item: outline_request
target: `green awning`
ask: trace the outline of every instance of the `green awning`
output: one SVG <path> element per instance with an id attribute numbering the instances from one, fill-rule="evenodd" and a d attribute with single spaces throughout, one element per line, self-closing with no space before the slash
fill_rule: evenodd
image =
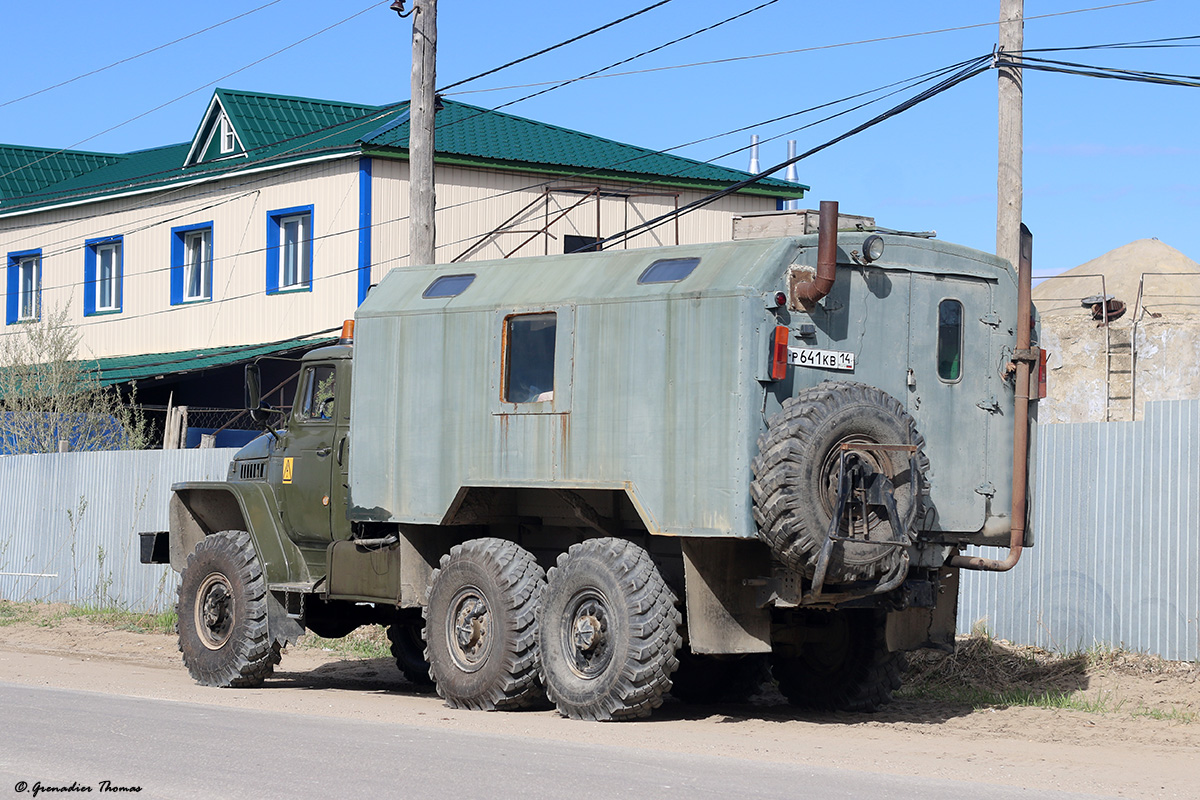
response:
<path id="1" fill-rule="evenodd" d="M 247 362 L 259 357 L 268 356 L 295 350 L 309 350 L 336 342 L 336 337 L 320 338 L 298 337 L 271 343 L 242 346 L 232 346 L 161 353 L 102 358 L 89 362 L 90 366 L 100 371 L 102 385 L 111 385 L 196 372 Z"/>

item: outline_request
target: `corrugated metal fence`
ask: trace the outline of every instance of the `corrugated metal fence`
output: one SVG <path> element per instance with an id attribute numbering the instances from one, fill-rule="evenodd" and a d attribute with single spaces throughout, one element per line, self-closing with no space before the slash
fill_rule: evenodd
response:
<path id="1" fill-rule="evenodd" d="M 1042 425 L 1039 431 L 1034 518 L 1035 545 L 1009 574 L 963 573 L 958 628 L 965 631 L 981 620 L 995 636 L 1057 650 L 1072 651 L 1096 645 L 1120 645 L 1177 660 L 1200 660 L 1200 400 L 1147 403 L 1144 421 Z"/>
<path id="2" fill-rule="evenodd" d="M 140 564 L 137 531 L 166 530 L 170 485 L 181 480 L 224 480 L 234 449 L 195 449 L 189 450 L 96 452 L 0 457 L 0 493 L 5 508 L 0 521 L 0 599 L 122 607 L 139 611 L 162 611 L 174 605 L 178 576 L 166 566 Z"/>
<path id="3" fill-rule="evenodd" d="M 1200 659 L 1200 400 L 1148 403 L 1144 421 L 1046 425 L 1039 430 L 1034 517 L 1036 544 L 1010 574 L 964 573 L 958 625 L 964 632 L 980 621 L 995 635 L 1018 642 L 1069 651 L 1097 644 L 1120 645 L 1180 660 Z M 5 500 L 0 526 L 0 598 L 119 605 L 136 610 L 162 610 L 173 605 L 178 578 L 168 567 L 140 565 L 136 532 L 166 529 L 169 486 L 180 480 L 224 479 L 233 449 L 93 453 L 0 457 L 0 496 Z"/>

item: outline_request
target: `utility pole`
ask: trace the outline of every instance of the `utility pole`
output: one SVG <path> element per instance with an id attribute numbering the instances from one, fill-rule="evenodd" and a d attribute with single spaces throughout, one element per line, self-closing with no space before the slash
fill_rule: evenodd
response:
<path id="1" fill-rule="evenodd" d="M 1015 267 L 1019 263 L 1022 218 L 1023 100 L 1023 82 L 1022 71 L 1019 67 L 1001 66 L 998 71 L 998 108 L 999 128 L 997 202 L 997 255 L 1007 260 Z M 1023 0 L 1000 0 L 999 58 L 1011 54 L 1018 58 L 1023 48 Z"/>
<path id="2" fill-rule="evenodd" d="M 435 264 L 435 219 L 434 148 L 437 23 L 437 0 L 415 0 L 412 13 L 413 21 L 409 154 L 410 182 L 410 265 Z"/>

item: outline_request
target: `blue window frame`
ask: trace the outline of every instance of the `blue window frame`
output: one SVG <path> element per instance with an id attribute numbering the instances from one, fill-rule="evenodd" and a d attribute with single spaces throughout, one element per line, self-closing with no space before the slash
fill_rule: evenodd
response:
<path id="1" fill-rule="evenodd" d="M 171 257 L 170 302 L 172 306 L 212 300 L 213 222 L 171 228 Z"/>
<path id="2" fill-rule="evenodd" d="M 267 295 L 297 291 L 312 291 L 313 233 L 313 205 L 306 205 L 268 212 L 267 240 L 266 285 Z"/>
<path id="3" fill-rule="evenodd" d="M 8 253 L 6 281 L 6 324 L 10 325 L 19 322 L 35 322 L 41 319 L 41 249 L 35 249 Z"/>
<path id="4" fill-rule="evenodd" d="M 121 313 L 123 307 L 123 236 L 112 236 L 85 241 L 84 290 L 84 316 Z"/>

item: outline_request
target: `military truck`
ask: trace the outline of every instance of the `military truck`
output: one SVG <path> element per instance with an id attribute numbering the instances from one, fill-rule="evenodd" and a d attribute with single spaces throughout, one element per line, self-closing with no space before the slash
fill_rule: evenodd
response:
<path id="1" fill-rule="evenodd" d="M 918 647 L 953 647 L 959 569 L 1008 569 L 1026 544 L 1031 374 L 1037 362 L 1026 257 L 1020 270 L 993 256 L 921 235 L 838 229 L 836 204 L 823 204 L 817 235 L 396 269 L 373 288 L 338 342 L 303 356 L 291 413 L 235 455 L 226 480 L 173 485 L 169 531 L 143 534 L 144 561 L 169 563 L 182 573 L 178 605 L 180 649 L 194 679 L 213 686 L 252 686 L 270 675 L 283 647 L 305 631 L 336 638 L 366 624 L 387 625 L 398 665 L 411 680 L 431 682 L 449 706 L 485 710 L 524 708 L 549 701 L 567 718 L 609 721 L 647 716 L 671 689 L 691 698 L 731 686 L 766 662 L 790 702 L 817 708 L 874 710 L 898 689 L 903 653 Z M 987 544 L 1011 548 L 1003 563 L 963 552 Z M 253 365 L 247 369 L 248 405 L 259 410 L 261 377 Z"/>

